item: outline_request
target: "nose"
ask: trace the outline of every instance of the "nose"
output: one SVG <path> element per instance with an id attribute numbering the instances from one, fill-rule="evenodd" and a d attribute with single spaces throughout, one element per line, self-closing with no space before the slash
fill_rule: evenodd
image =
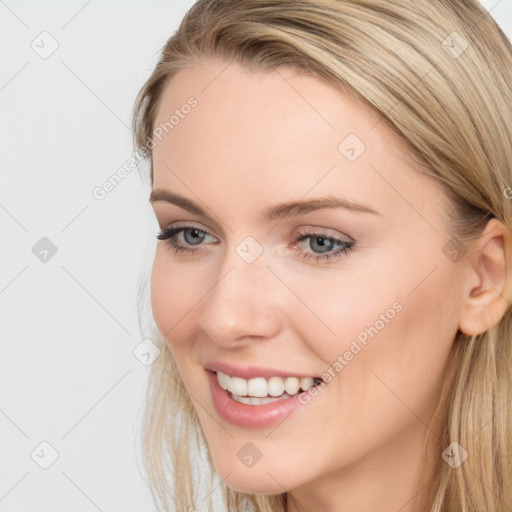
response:
<path id="1" fill-rule="evenodd" d="M 263 258 L 258 262 L 246 263 L 236 254 L 222 265 L 221 271 L 216 275 L 216 281 L 203 300 L 198 324 L 213 342 L 226 347 L 238 346 L 242 341 L 246 342 L 258 338 L 271 338 L 277 335 L 281 327 L 282 320 L 280 315 L 278 282 L 265 264 Z"/>

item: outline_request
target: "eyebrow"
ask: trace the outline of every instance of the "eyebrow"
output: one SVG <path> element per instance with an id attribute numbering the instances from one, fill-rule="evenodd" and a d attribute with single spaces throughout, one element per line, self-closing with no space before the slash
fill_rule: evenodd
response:
<path id="1" fill-rule="evenodd" d="M 336 196 L 329 196 L 308 200 L 304 200 L 292 201 L 272 206 L 264 210 L 260 217 L 264 220 L 271 221 L 299 215 L 322 209 L 332 209 L 341 208 L 356 212 L 368 213 L 380 215 L 380 213 L 367 205 L 358 203 Z M 165 202 L 173 204 L 186 210 L 193 214 L 201 216 L 209 220 L 212 220 L 205 210 L 190 200 L 164 189 L 153 189 L 150 195 L 149 203 L 161 202 Z"/>

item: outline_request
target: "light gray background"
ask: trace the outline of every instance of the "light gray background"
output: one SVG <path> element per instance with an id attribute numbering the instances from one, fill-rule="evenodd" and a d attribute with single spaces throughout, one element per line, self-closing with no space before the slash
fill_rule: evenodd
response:
<path id="1" fill-rule="evenodd" d="M 158 226 L 148 202 L 149 184 L 134 170 L 101 201 L 92 196 L 93 189 L 103 184 L 132 155 L 130 117 L 135 96 L 155 64 L 160 49 L 194 1 L 190 0 L 147 1 L 83 0 L 44 2 L 0 1 L 0 44 L 2 57 L 0 71 L 0 227 L 2 234 L 0 265 L 0 512 L 107 512 L 153 511 L 148 489 L 139 470 L 137 448 L 139 423 L 147 368 L 132 352 L 142 341 L 135 304 L 139 272 L 151 267 Z M 482 2 L 512 39 L 512 0 L 491 0 Z M 46 236 L 58 250 L 44 262 L 32 252 L 35 245 Z M 59 456 L 46 470 L 40 466 L 52 462 L 52 449 L 41 442 L 49 443 Z M 52 45 L 59 44 L 55 52 L 47 57 Z"/>

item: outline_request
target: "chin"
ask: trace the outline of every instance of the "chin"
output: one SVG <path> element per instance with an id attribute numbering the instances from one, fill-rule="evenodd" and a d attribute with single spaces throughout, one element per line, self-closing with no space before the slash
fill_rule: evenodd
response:
<path id="1" fill-rule="evenodd" d="M 271 495 L 280 494 L 289 491 L 277 474 L 274 478 L 267 473 L 256 475 L 252 474 L 250 470 L 244 472 L 238 471 L 234 471 L 225 479 L 225 483 L 232 489 L 236 491 L 248 494 L 262 494 Z"/>
<path id="2" fill-rule="evenodd" d="M 236 458 L 227 460 L 225 457 L 222 461 L 214 461 L 215 469 L 220 478 L 224 480 L 225 484 L 236 491 L 248 494 L 267 494 L 271 495 L 286 492 L 292 487 L 296 487 L 297 483 L 291 483 L 290 467 L 284 474 L 282 469 L 265 463 L 261 460 L 252 467 L 246 467 Z"/>

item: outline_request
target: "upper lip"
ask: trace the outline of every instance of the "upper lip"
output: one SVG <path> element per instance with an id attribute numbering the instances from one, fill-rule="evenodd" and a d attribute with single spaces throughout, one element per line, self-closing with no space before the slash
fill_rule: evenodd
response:
<path id="1" fill-rule="evenodd" d="M 247 365 L 239 365 L 235 366 L 221 361 L 211 361 L 204 364 L 204 366 L 207 370 L 214 371 L 219 371 L 233 377 L 240 377 L 245 379 L 249 379 L 259 377 L 269 378 L 274 376 L 287 377 L 296 377 L 300 378 L 307 377 L 318 377 L 313 374 L 306 374 L 295 371 L 287 371 L 282 369 L 263 367 L 259 367 Z"/>

